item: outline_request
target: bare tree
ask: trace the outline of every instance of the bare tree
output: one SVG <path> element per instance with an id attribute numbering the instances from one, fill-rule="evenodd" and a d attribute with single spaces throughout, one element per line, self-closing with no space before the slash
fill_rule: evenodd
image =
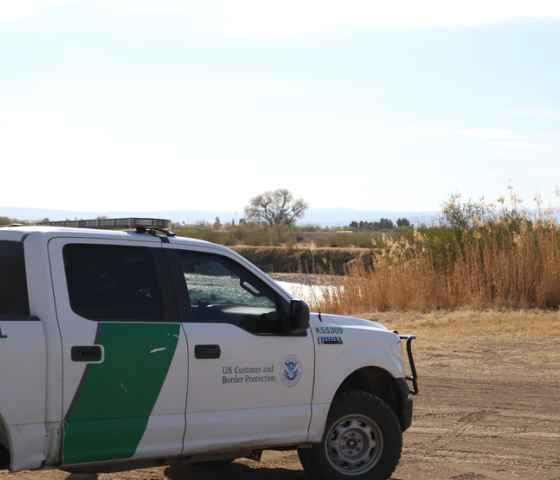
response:
<path id="1" fill-rule="evenodd" d="M 271 225 L 292 225 L 305 214 L 308 204 L 302 199 L 295 199 L 291 192 L 286 189 L 277 189 L 277 190 L 266 192 L 251 199 L 249 204 L 245 209 L 245 215 L 248 221 Z"/>

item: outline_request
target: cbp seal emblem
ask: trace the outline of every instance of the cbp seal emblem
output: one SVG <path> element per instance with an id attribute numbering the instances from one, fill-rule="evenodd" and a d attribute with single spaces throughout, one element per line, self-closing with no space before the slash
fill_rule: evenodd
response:
<path id="1" fill-rule="evenodd" d="M 295 386 L 300 380 L 303 372 L 302 365 L 299 359 L 295 355 L 291 355 L 284 358 L 282 362 L 281 369 L 281 379 L 283 384 L 289 387 Z"/>

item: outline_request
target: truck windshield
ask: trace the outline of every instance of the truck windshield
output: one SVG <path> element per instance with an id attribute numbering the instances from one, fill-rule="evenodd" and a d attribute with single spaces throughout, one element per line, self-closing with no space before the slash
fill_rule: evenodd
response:
<path id="1" fill-rule="evenodd" d="M 11 241 L 0 241 L 0 318 L 24 316 L 29 316 L 29 307 L 24 255 L 22 243 Z"/>

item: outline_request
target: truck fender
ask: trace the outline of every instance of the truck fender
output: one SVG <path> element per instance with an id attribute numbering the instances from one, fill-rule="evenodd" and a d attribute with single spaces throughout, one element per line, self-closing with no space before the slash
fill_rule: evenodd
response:
<path id="1" fill-rule="evenodd" d="M 385 350 L 373 348 L 358 348 L 346 349 L 340 352 L 336 357 L 328 359 L 329 369 L 322 369 L 319 367 L 316 373 L 316 387 L 314 395 L 314 403 L 320 403 L 331 404 L 339 388 L 348 377 L 355 372 L 364 368 L 377 368 L 385 371 L 394 378 L 400 378 L 405 376 L 401 357 L 400 356 L 400 346 L 397 342 L 395 345 L 396 350 L 395 355 L 391 355 Z"/>
<path id="2" fill-rule="evenodd" d="M 308 440 L 313 443 L 321 441 L 330 408 L 337 393 L 342 385 L 357 372 L 366 369 L 373 369 L 379 372 L 384 372 L 385 378 L 397 379 L 404 376 L 404 370 L 397 356 L 389 355 L 381 349 L 369 348 L 356 348 L 342 351 L 339 355 L 328 360 L 329 368 L 323 371 L 319 368 L 316 374 L 316 385 L 312 407 L 312 418 L 310 424 Z"/>

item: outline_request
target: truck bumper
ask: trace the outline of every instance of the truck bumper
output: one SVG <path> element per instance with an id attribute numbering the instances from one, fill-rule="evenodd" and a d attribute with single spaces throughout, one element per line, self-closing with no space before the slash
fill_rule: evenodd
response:
<path id="1" fill-rule="evenodd" d="M 413 397 L 411 393 L 410 395 L 408 384 L 406 379 L 402 378 L 397 380 L 397 385 L 399 400 L 399 418 L 401 426 L 403 432 L 407 430 L 411 426 L 412 422 L 413 412 Z"/>
<path id="2" fill-rule="evenodd" d="M 399 410 L 399 418 L 401 425 L 403 431 L 407 430 L 412 424 L 413 408 L 413 396 L 419 393 L 418 377 L 412 347 L 412 343 L 416 337 L 412 335 L 399 335 L 401 341 L 406 341 L 406 352 L 409 364 L 411 375 L 397 380 L 397 390 Z"/>

